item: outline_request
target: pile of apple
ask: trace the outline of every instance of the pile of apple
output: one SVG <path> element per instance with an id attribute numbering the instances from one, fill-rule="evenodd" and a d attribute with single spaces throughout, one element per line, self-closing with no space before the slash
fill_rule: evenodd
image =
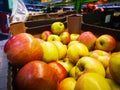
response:
<path id="1" fill-rule="evenodd" d="M 11 37 L 6 43 L 4 47 L 4 52 L 6 53 L 6 57 L 7 57 L 10 64 L 18 68 L 18 72 L 14 78 L 16 90 L 120 90 L 120 52 L 118 51 L 114 51 L 117 45 L 117 42 L 114 37 L 108 34 L 104 34 L 98 36 L 89 31 L 85 31 L 79 34 L 74 33 L 70 34 L 63 23 L 61 22 L 54 22 L 51 26 L 51 30 L 46 30 L 41 33 L 41 37 L 37 38 L 30 34 L 26 33 L 21 33 Z"/>

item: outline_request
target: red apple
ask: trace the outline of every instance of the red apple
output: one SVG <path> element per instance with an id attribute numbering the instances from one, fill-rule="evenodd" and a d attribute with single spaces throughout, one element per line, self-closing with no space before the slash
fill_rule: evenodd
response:
<path id="1" fill-rule="evenodd" d="M 53 62 L 49 62 L 48 65 L 54 69 L 55 69 L 57 75 L 59 80 L 59 82 L 67 77 L 67 72 L 65 68 L 59 63 L 55 61 Z"/>
<path id="2" fill-rule="evenodd" d="M 42 61 L 32 61 L 28 63 L 19 70 L 15 78 L 15 82 L 16 90 L 57 90 L 58 85 L 59 81 L 58 83 L 58 78 L 54 69 L 49 66 L 49 65 Z"/>
<path id="3" fill-rule="evenodd" d="M 71 39 L 70 38 L 70 33 L 66 31 L 62 32 L 60 35 L 60 39 L 63 44 L 68 44 L 69 43 Z"/>
<path id="4" fill-rule="evenodd" d="M 46 30 L 42 32 L 41 35 L 41 39 L 46 41 L 48 37 L 48 36 L 52 34 L 52 32 L 48 30 Z"/>
<path id="5" fill-rule="evenodd" d="M 114 50 L 116 46 L 116 41 L 114 37 L 108 34 L 104 34 L 100 36 L 99 36 L 96 41 L 95 45 L 95 49 L 101 49 L 99 50 L 109 51 L 107 52 Z"/>
<path id="6" fill-rule="evenodd" d="M 39 60 L 41 59 L 43 55 L 43 51 L 40 40 L 36 38 L 34 38 L 31 34 L 25 33 L 21 33 L 19 34 L 18 34 L 10 38 L 6 43 L 4 47 L 4 50 L 10 63 L 14 65 L 21 66 L 33 60 Z"/>
<path id="7" fill-rule="evenodd" d="M 90 50 L 94 48 L 94 44 L 95 44 L 97 38 L 96 35 L 89 31 L 84 31 L 86 32 L 82 32 L 79 36 L 77 40 L 86 45 L 88 48 Z"/>

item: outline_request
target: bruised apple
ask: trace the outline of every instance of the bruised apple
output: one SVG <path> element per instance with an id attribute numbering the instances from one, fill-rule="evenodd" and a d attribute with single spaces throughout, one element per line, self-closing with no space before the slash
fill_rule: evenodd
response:
<path id="1" fill-rule="evenodd" d="M 40 60 L 42 58 L 43 54 L 43 50 L 41 45 L 41 41 L 38 39 L 34 37 L 30 34 L 26 33 L 22 33 L 18 34 L 14 36 L 9 39 L 8 40 L 5 45 L 4 48 L 4 52 L 5 52 L 8 59 L 10 63 L 14 65 L 21 66 L 33 60 Z"/>
<path id="2" fill-rule="evenodd" d="M 57 90 L 58 84 L 58 78 L 54 69 L 49 66 L 49 65 L 42 61 L 32 61 L 28 63 L 19 70 L 15 78 L 15 84 L 16 90 Z"/>
<path id="3" fill-rule="evenodd" d="M 59 80 L 59 82 L 66 78 L 67 76 L 67 72 L 65 68 L 59 63 L 55 61 L 51 62 L 49 62 L 48 65 L 54 69 L 55 69 L 57 75 Z"/>

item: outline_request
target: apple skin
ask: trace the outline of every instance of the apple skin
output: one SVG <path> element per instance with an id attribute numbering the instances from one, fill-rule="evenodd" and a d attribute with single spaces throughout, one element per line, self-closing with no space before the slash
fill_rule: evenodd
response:
<path id="1" fill-rule="evenodd" d="M 59 60 L 64 58 L 66 56 L 67 50 L 67 46 L 65 45 L 60 41 L 53 41 L 53 45 L 54 43 L 58 49 L 59 56 L 58 60 L 59 58 Z"/>
<path id="2" fill-rule="evenodd" d="M 57 76 L 59 80 L 59 82 L 66 78 L 67 76 L 67 72 L 65 68 L 59 63 L 55 61 L 51 62 L 49 62 L 48 65 L 54 69 L 55 69 Z"/>
<path id="3" fill-rule="evenodd" d="M 120 90 L 120 85 L 119 85 L 112 79 L 106 78 L 106 80 L 109 84 L 112 90 Z"/>
<path id="4" fill-rule="evenodd" d="M 110 35 L 106 34 L 103 34 L 97 38 L 95 45 L 95 49 L 97 49 L 106 51 L 110 52 L 108 51 L 113 51 L 115 49 L 116 45 L 116 41 L 114 37 Z"/>
<path id="5" fill-rule="evenodd" d="M 106 69 L 106 76 L 104 77 L 111 79 L 112 79 L 112 76 L 109 69 L 109 64 Z"/>
<path id="6" fill-rule="evenodd" d="M 52 33 L 50 30 L 46 30 L 42 32 L 41 35 L 41 39 L 46 41 L 49 35 L 53 34 Z"/>
<path id="7" fill-rule="evenodd" d="M 60 37 L 58 35 L 52 34 L 48 36 L 47 41 L 60 41 Z"/>
<path id="8" fill-rule="evenodd" d="M 89 54 L 89 50 L 88 50 L 87 46 L 82 43 L 77 43 L 70 45 L 68 48 L 66 57 L 69 58 L 70 61 L 75 64 L 76 62 L 77 64 L 77 60 L 78 61 L 80 57 L 85 56 Z"/>
<path id="9" fill-rule="evenodd" d="M 80 34 L 76 33 L 71 33 L 70 36 L 71 41 L 76 41 L 78 38 Z"/>
<path id="10" fill-rule="evenodd" d="M 76 82 L 76 80 L 72 77 L 68 77 L 66 78 L 60 82 L 60 84 L 58 86 L 58 90 L 74 90 Z"/>
<path id="11" fill-rule="evenodd" d="M 111 53 L 105 52 L 107 51 L 99 50 L 95 50 L 91 51 L 89 56 L 95 58 L 102 63 L 105 69 L 106 69 L 109 63 L 110 57 L 111 57 Z"/>
<path id="12" fill-rule="evenodd" d="M 4 48 L 4 52 L 5 52 L 9 61 L 12 65 L 21 66 L 22 66 L 29 62 L 33 60 L 41 60 L 43 55 L 43 51 L 40 40 L 38 38 L 34 38 L 31 34 L 25 33 L 21 33 L 19 34 L 18 34 L 14 36 L 9 39 L 8 40 L 5 44 Z"/>
<path id="13" fill-rule="evenodd" d="M 89 72 L 87 73 L 86 73 L 79 77 L 76 83 L 75 88 L 74 90 L 112 90 L 110 86 L 104 77 L 97 73 Z"/>
<path id="14" fill-rule="evenodd" d="M 113 52 L 109 61 L 109 70 L 112 77 L 116 82 L 120 84 L 120 52 L 114 52 L 114 54 Z"/>
<path id="15" fill-rule="evenodd" d="M 63 44 L 67 44 L 71 41 L 70 37 L 70 33 L 66 31 L 62 32 L 60 35 L 60 39 Z"/>
<path id="16" fill-rule="evenodd" d="M 16 90 L 57 90 L 58 85 L 59 81 L 59 80 L 54 69 L 49 66 L 49 65 L 42 61 L 32 61 L 28 63 L 19 70 L 15 78 L 15 82 Z"/>
<path id="17" fill-rule="evenodd" d="M 77 40 L 86 45 L 90 51 L 91 50 L 93 49 L 97 38 L 96 35 L 89 31 L 84 31 L 86 32 L 82 32 L 79 36 Z"/>
<path id="18" fill-rule="evenodd" d="M 103 63 L 101 63 L 97 60 L 96 59 L 89 56 L 84 56 L 80 58 L 76 64 L 77 68 L 78 67 L 80 71 L 79 73 L 76 73 L 76 78 L 80 78 L 78 77 L 80 76 L 84 73 L 93 72 L 97 73 L 104 77 L 105 77 L 105 70 L 103 65 L 101 64 Z M 77 72 L 78 72 L 78 71 L 77 70 Z"/>
<path id="19" fill-rule="evenodd" d="M 60 34 L 64 31 L 65 31 L 65 26 L 63 22 L 58 22 L 60 21 L 52 23 L 51 28 L 52 33 L 55 34 L 59 35 Z"/>
<path id="20" fill-rule="evenodd" d="M 63 66 L 66 70 L 68 72 L 68 74 L 74 65 L 72 62 L 70 62 L 68 58 L 65 58 L 61 60 L 56 61 L 59 63 L 62 65 L 63 65 Z"/>
<path id="21" fill-rule="evenodd" d="M 41 45 L 43 49 L 43 54 L 42 61 L 49 62 L 53 61 L 57 61 L 59 58 L 59 54 L 58 49 L 55 44 L 52 44 L 54 43 L 47 41 L 45 41 L 41 43 Z"/>

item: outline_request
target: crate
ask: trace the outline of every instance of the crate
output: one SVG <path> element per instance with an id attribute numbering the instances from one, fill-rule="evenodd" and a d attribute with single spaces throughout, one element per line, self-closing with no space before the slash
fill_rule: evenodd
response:
<path id="1" fill-rule="evenodd" d="M 18 28 L 16 29 L 19 30 L 19 27 L 22 27 L 18 25 L 22 24 L 20 25 L 25 26 L 22 28 L 25 28 L 25 32 L 24 30 L 23 32 L 31 33 L 29 34 L 36 35 L 40 33 L 45 30 L 50 30 L 50 26 L 52 22 L 56 21 L 60 21 L 64 22 L 67 28 L 71 28 L 68 26 L 72 24 L 69 24 L 70 21 L 71 23 L 73 19 L 74 20 L 73 18 L 77 17 L 78 19 L 78 16 L 72 15 L 73 16 L 64 17 L 55 19 L 43 20 L 32 22 L 20 23 L 14 24 L 14 28 Z M 76 22 L 78 23 L 79 21 L 80 27 L 77 26 L 77 29 L 79 30 L 75 31 L 77 30 L 73 31 L 69 31 L 69 29 L 67 30 L 72 33 L 78 33 L 76 32 L 80 33 L 84 31 L 88 31 L 88 30 L 93 32 L 94 34 L 98 35 L 105 34 L 109 34 L 113 36 L 114 36 L 117 41 L 120 41 L 120 30 L 113 29 L 109 28 L 107 28 L 100 26 L 84 23 L 82 20 L 82 18 L 80 14 L 81 19 L 80 19 Z M 6 67 L 3 67 L 5 68 L 0 71 L 3 72 L 3 70 L 5 75 L 1 75 L 0 79 L 1 79 L 0 81 L 2 80 L 2 82 L 0 82 L 0 84 L 0 85 L 4 87 L 1 87 L 0 86 L 0 90 L 16 90 L 15 87 L 14 79 L 17 72 L 17 68 L 13 66 L 6 61 L 6 58 L 4 52 L 2 51 L 3 56 L 2 56 L 3 58 L 1 59 L 5 60 L 4 62 Z M 76 23 L 72 23 L 73 26 L 76 26 L 77 24 Z M 68 23 L 68 17 L 70 20 Z M 14 35 L 17 34 L 15 31 L 14 34 Z M 20 33 L 23 31 L 18 32 L 20 31 L 17 32 Z M 0 49 L 3 49 L 3 45 L 2 48 Z M 41 23 L 40 25 L 38 24 Z M 71 17 L 72 19 L 70 19 Z M 4 85 L 2 85 L 3 83 Z M 32 25 L 33 24 L 35 25 Z M 4 80 L 4 83 L 3 82 Z"/>

